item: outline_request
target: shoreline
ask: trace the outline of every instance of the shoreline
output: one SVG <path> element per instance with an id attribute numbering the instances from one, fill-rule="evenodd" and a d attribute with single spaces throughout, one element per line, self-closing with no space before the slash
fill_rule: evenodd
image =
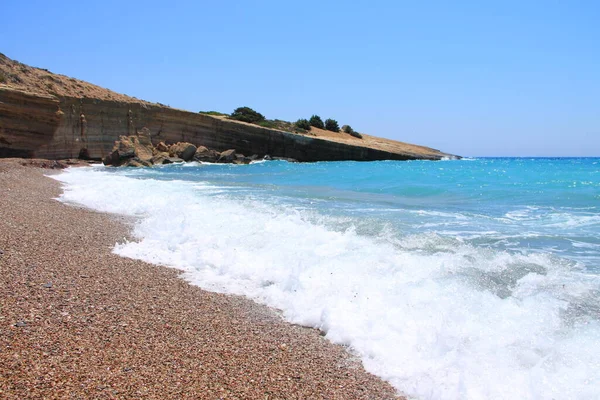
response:
<path id="1" fill-rule="evenodd" d="M 0 396 L 7 398 L 136 398 L 269 398 L 385 399 L 400 398 L 391 385 L 365 371 L 360 361 L 341 346 L 330 343 L 316 330 L 286 323 L 274 310 L 243 297 L 209 292 L 185 282 L 178 270 L 120 257 L 112 253 L 113 246 L 131 233 L 128 218 L 66 205 L 54 200 L 62 191 L 59 182 L 44 176 L 49 171 L 33 166 L 23 166 L 24 160 L 0 159 L 0 274 L 0 324 L 2 328 L 0 360 Z"/>

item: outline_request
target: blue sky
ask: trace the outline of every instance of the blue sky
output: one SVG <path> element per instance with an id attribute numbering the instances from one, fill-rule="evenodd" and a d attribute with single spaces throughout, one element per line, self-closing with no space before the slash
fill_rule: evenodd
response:
<path id="1" fill-rule="evenodd" d="M 499 1 L 495 2 L 313 1 L 292 2 L 278 1 L 160 1 L 46 2 L 39 1 L 3 2 L 0 30 L 0 52 L 22 62 L 94 83 L 130 95 L 192 111 L 213 110 L 228 112 L 239 106 L 250 106 L 270 118 L 293 120 L 314 114 L 335 119 L 362 132 L 434 147 L 448 152 L 468 156 L 600 156 L 600 1 Z"/>

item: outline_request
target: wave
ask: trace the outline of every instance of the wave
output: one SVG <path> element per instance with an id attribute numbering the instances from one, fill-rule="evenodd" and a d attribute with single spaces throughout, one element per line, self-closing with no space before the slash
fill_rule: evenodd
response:
<path id="1" fill-rule="evenodd" d="M 418 398 L 437 399 L 508 399 L 595 398 L 600 391 L 600 381 L 595 371 L 600 364 L 599 277 L 588 273 L 576 262 L 541 253 L 512 253 L 474 246 L 456 238 L 429 233 L 400 236 L 387 228 L 374 235 L 361 234 L 345 220 L 334 230 L 335 216 L 323 224 L 303 210 L 263 203 L 258 196 L 235 200 L 228 197 L 226 188 L 214 197 L 215 186 L 174 180 L 136 179 L 102 169 L 71 169 L 55 178 L 66 184 L 60 199 L 102 211 L 140 217 L 134 229 L 135 241 L 115 245 L 116 254 L 181 269 L 185 280 L 209 290 L 243 295 L 281 310 L 289 322 L 321 329 L 329 340 L 347 346 L 362 359 L 367 370 L 391 382 L 399 391 Z"/>

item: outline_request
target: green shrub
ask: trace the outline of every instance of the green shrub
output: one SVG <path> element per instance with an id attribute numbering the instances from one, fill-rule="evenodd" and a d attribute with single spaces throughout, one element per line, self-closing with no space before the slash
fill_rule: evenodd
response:
<path id="1" fill-rule="evenodd" d="M 320 129 L 324 129 L 325 126 L 321 118 L 317 115 L 312 115 L 309 121 L 309 125 Z"/>
<path id="2" fill-rule="evenodd" d="M 335 132 L 339 132 L 340 129 L 337 121 L 332 119 L 327 119 L 325 122 L 325 129 L 331 131 Z"/>
<path id="3" fill-rule="evenodd" d="M 210 115 L 217 116 L 228 116 L 228 114 L 219 112 L 217 111 L 199 111 L 200 114 Z"/>
<path id="4" fill-rule="evenodd" d="M 362 139 L 362 135 L 359 132 L 353 131 L 349 133 L 351 136 L 361 139 Z"/>
<path id="5" fill-rule="evenodd" d="M 6 83 L 7 80 L 5 75 L 2 73 L 0 73 L 0 83 Z"/>
<path id="6" fill-rule="evenodd" d="M 348 125 L 344 125 L 342 126 L 342 130 L 344 133 L 351 134 L 353 132 L 354 132 L 352 128 L 350 128 L 352 127 Z"/>
<path id="7" fill-rule="evenodd" d="M 236 108 L 229 118 L 240 121 L 251 123 L 258 123 L 265 120 L 265 118 L 263 115 L 248 107 L 240 107 Z"/>
<path id="8" fill-rule="evenodd" d="M 279 128 L 277 122 L 275 121 L 268 120 L 264 120 L 257 123 L 258 125 L 263 127 L 277 129 Z"/>
<path id="9" fill-rule="evenodd" d="M 298 128 L 305 130 L 309 130 L 311 129 L 311 125 L 307 119 L 300 119 L 296 121 L 295 126 Z"/>

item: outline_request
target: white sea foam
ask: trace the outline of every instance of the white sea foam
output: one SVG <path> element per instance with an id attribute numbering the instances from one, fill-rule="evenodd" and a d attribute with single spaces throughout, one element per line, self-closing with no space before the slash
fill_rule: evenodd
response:
<path id="1" fill-rule="evenodd" d="M 216 187 L 181 181 L 138 180 L 96 169 L 72 169 L 56 178 L 66 184 L 61 200 L 85 205 L 97 210 L 141 217 L 134 231 L 137 241 L 116 245 L 116 254 L 183 269 L 185 279 L 206 289 L 244 295 L 282 310 L 285 318 L 291 322 L 322 329 L 331 341 L 350 346 L 370 371 L 391 382 L 400 391 L 420 399 L 596 399 L 600 391 L 600 328 L 596 314 L 598 278 L 578 270 L 575 264 L 544 254 L 519 255 L 470 246 L 459 240 L 434 234 L 388 237 L 361 236 L 352 228 L 341 230 L 307 217 L 301 210 L 266 205 L 256 200 L 234 201 L 224 196 L 212 196 Z"/>

